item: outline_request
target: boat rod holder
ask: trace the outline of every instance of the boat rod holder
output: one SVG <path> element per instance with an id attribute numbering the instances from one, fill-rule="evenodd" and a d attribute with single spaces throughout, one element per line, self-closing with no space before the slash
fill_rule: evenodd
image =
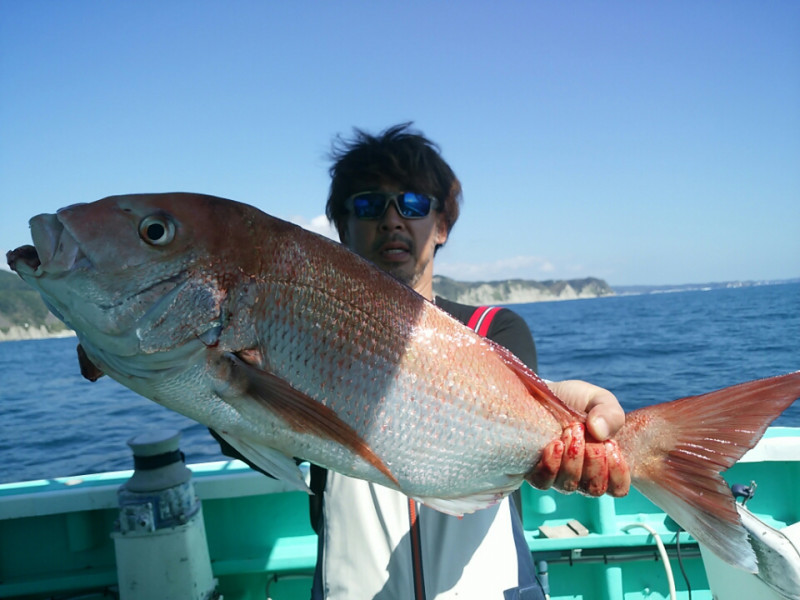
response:
<path id="1" fill-rule="evenodd" d="M 216 590 L 216 582 L 212 574 L 200 501 L 196 495 L 189 470 L 179 449 L 180 432 L 168 430 L 157 430 L 141 434 L 128 441 L 134 456 L 134 474 L 118 490 L 119 517 L 112 535 L 115 545 L 120 596 L 122 600 L 170 600 L 176 598 L 191 600 L 210 600 L 219 597 Z"/>

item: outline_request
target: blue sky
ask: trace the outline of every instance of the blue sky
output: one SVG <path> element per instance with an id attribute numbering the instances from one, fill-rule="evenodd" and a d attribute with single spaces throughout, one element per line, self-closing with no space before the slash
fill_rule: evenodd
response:
<path id="1" fill-rule="evenodd" d="M 328 154 L 333 137 L 356 126 L 374 131 L 409 120 L 437 143 L 465 187 L 462 216 L 437 259 L 437 273 L 464 280 L 543 279 L 598 276 L 615 286 L 800 277 L 800 2 L 424 2 L 82 1 L 0 0 L 0 245 L 4 251 L 29 242 L 27 220 L 35 214 L 119 193 L 195 190 L 251 203 L 271 214 L 305 224 L 319 223 L 328 187 Z"/>

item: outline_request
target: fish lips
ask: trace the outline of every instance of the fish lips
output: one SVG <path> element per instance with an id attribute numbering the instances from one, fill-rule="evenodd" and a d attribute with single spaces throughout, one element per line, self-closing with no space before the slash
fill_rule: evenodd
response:
<path id="1" fill-rule="evenodd" d="M 24 271 L 33 272 L 39 267 L 40 263 L 38 253 L 35 247 L 31 245 L 25 245 L 7 252 L 6 256 L 8 265 L 10 269 L 16 272 Z"/>
<path id="2" fill-rule="evenodd" d="M 82 251 L 79 243 L 63 225 L 57 214 L 42 214 L 31 218 L 30 223 L 33 245 L 25 245 L 7 253 L 7 261 L 10 268 L 22 276 L 40 276 L 46 273 L 55 274 L 71 270 L 86 260 L 86 256 Z"/>

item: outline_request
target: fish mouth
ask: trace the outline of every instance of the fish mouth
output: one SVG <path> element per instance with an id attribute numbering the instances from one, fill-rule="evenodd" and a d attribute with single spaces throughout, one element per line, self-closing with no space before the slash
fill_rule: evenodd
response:
<path id="1" fill-rule="evenodd" d="M 20 272 L 20 267 L 25 270 L 31 271 L 35 271 L 41 264 L 38 253 L 35 247 L 31 245 L 25 245 L 7 252 L 6 256 L 8 265 L 10 269 L 18 273 Z"/>
<path id="2" fill-rule="evenodd" d="M 84 263 L 88 260 L 77 241 L 64 226 L 56 214 L 43 214 L 32 218 L 30 223 L 33 245 L 25 245 L 8 252 L 6 256 L 8 265 L 11 269 L 21 275 L 33 276 L 38 277 L 45 273 L 57 274 L 71 270 Z"/>

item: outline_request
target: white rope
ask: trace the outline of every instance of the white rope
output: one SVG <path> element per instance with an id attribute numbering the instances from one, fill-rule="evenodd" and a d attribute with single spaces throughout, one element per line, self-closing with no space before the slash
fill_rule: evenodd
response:
<path id="1" fill-rule="evenodd" d="M 648 531 L 654 538 L 664 565 L 669 587 L 670 600 L 677 600 L 675 585 L 670 562 L 664 545 L 660 537 L 656 531 L 648 525 L 641 523 L 633 523 L 622 527 L 622 531 L 626 532 L 630 529 L 637 527 L 640 527 Z"/>

